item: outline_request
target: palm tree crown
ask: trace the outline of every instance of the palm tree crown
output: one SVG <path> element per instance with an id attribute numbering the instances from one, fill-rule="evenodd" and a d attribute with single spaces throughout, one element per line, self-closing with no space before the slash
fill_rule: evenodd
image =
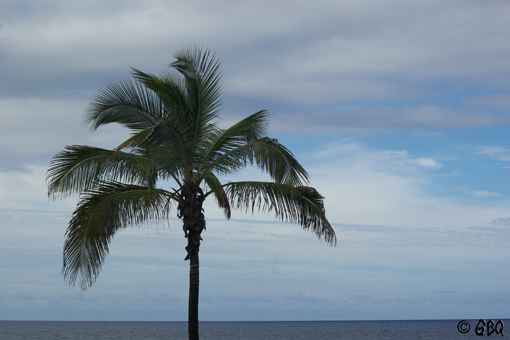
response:
<path id="1" fill-rule="evenodd" d="M 226 129 L 220 129 L 217 124 L 221 98 L 221 76 L 219 60 L 210 51 L 197 48 L 186 48 L 175 54 L 175 60 L 166 74 L 152 75 L 132 68 L 132 79 L 121 80 L 104 87 L 93 100 L 85 120 L 94 130 L 104 124 L 117 123 L 128 128 L 133 134 L 113 151 L 89 146 L 68 146 L 54 157 L 48 169 L 48 190 L 50 198 L 61 198 L 75 193 L 81 196 L 67 229 L 63 252 L 63 276 L 72 286 L 79 279 L 82 290 L 90 287 L 97 278 L 115 232 L 128 226 L 167 218 L 172 205 L 176 206 L 187 240 L 187 259 L 191 259 L 190 286 L 194 285 L 192 276 L 196 276 L 196 292 L 190 291 L 190 296 L 195 293 L 198 314 L 198 253 L 205 222 L 202 204 L 211 194 L 228 219 L 231 215 L 231 209 L 247 209 L 273 212 L 279 219 L 298 223 L 331 245 L 336 245 L 335 233 L 325 216 L 323 197 L 314 189 L 308 186 L 308 174 L 289 150 L 276 140 L 266 136 L 268 116 L 266 111 L 258 111 Z M 272 182 L 241 181 L 221 183 L 220 176 L 235 173 L 251 164 L 257 166 L 270 175 Z M 156 187 L 158 180 L 164 180 L 167 188 Z"/>

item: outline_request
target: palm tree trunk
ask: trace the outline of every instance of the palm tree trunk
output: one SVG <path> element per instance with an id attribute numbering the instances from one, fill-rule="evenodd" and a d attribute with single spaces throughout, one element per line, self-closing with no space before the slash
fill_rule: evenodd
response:
<path id="1" fill-rule="evenodd" d="M 183 229 L 188 241 L 186 248 L 187 254 L 185 260 L 190 260 L 190 271 L 188 311 L 188 330 L 189 340 L 199 340 L 198 310 L 199 298 L 199 250 L 202 232 L 205 228 L 205 220 L 202 207 L 204 196 L 202 191 L 196 183 L 191 182 L 186 184 L 181 190 L 181 202 L 178 207 L 179 211 L 178 217 L 183 218 Z"/>
<path id="2" fill-rule="evenodd" d="M 190 274 L 189 291 L 188 314 L 188 328 L 189 340 L 199 340 L 198 310 L 199 296 L 199 247 L 193 247 L 190 251 Z"/>

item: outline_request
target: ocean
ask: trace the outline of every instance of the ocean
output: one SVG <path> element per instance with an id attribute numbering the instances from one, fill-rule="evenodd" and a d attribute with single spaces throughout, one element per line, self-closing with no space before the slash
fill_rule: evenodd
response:
<path id="1" fill-rule="evenodd" d="M 460 324 L 460 320 L 421 320 L 419 321 L 308 321 L 264 322 L 219 322 L 205 321 L 200 323 L 200 338 L 204 340 L 227 340 L 232 339 L 255 340 L 296 340 L 367 339 L 393 340 L 398 339 L 461 339 L 480 338 L 475 331 L 479 324 L 479 334 L 482 330 L 478 320 L 467 320 L 470 326 L 465 323 Z M 55 340 L 75 339 L 86 340 L 99 339 L 103 340 L 120 339 L 126 340 L 135 339 L 187 339 L 187 322 L 156 322 L 64 321 L 0 321 L 0 340 Z M 492 331 L 491 336 L 498 338 L 504 335 L 500 332 L 506 321 L 496 327 L 497 320 L 494 320 L 494 327 L 485 327 L 483 337 Z"/>

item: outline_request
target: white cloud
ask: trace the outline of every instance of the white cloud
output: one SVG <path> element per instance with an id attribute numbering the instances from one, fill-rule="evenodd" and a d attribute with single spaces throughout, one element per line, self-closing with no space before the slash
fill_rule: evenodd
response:
<path id="1" fill-rule="evenodd" d="M 306 160 L 306 167 L 310 173 L 313 185 L 326 197 L 326 207 L 330 220 L 336 223 L 425 227 L 456 228 L 464 228 L 471 225 L 482 224 L 496 216 L 504 216 L 507 211 L 507 201 L 493 202 L 489 205 L 480 205 L 480 201 L 471 203 L 433 189 L 437 187 L 434 175 L 429 171 L 439 169 L 438 162 L 430 158 L 415 158 L 406 151 L 383 150 L 371 149 L 357 142 L 341 141 L 317 148 L 323 150 L 314 157 L 310 155 Z"/>
<path id="2" fill-rule="evenodd" d="M 477 196 L 488 197 L 497 197 L 501 196 L 501 194 L 493 192 L 483 191 L 485 190 L 480 190 L 478 191 L 474 191 L 473 194 Z"/>
<path id="3" fill-rule="evenodd" d="M 497 146 L 479 146 L 475 149 L 477 154 L 487 155 L 487 156 L 498 159 L 499 161 L 506 162 L 510 162 L 510 149 L 508 148 Z"/>
<path id="4" fill-rule="evenodd" d="M 501 293 L 502 278 L 494 275 L 493 269 L 508 265 L 508 251 L 504 240 L 508 238 L 508 229 L 494 228 L 452 230 L 447 228 L 415 228 L 357 225 L 334 225 L 340 241 L 336 248 L 328 247 L 295 225 L 263 222 L 210 220 L 201 247 L 201 300 L 202 320 L 251 320 L 293 318 L 292 310 L 300 309 L 301 318 L 316 319 L 319 312 L 332 318 L 343 319 L 355 318 L 349 310 L 356 306 L 360 318 L 381 318 L 384 313 L 392 318 L 406 318 L 403 310 L 388 310 L 396 303 L 405 304 L 405 311 L 423 303 L 433 304 L 438 317 L 456 317 L 454 309 L 442 310 L 459 296 L 468 296 L 474 305 L 462 311 L 479 312 L 481 300 L 486 301 L 488 296 L 476 294 L 481 283 L 493 294 Z M 169 230 L 158 227 L 131 228 L 119 231 L 113 242 L 101 274 L 93 287 L 85 292 L 67 287 L 60 274 L 62 241 L 68 217 L 59 213 L 0 210 L 2 220 L 6 223 L 0 231 L 0 245 L 4 252 L 0 264 L 8 274 L 0 283 L 2 304 L 0 310 L 3 319 L 20 318 L 67 320 L 71 319 L 140 320 L 185 319 L 189 262 L 183 262 L 185 241 L 177 227 Z M 491 304 L 498 312 L 503 305 Z M 500 224 L 499 220 L 484 225 Z"/>
<path id="5" fill-rule="evenodd" d="M 3 122 L 0 128 L 0 145 L 4 145 L 0 150 L 0 169 L 20 169 L 27 164 L 48 165 L 52 157 L 67 145 L 82 144 L 94 145 L 98 147 L 113 148 L 128 136 L 127 130 L 119 126 L 110 126 L 102 127 L 92 134 L 82 122 L 88 105 L 87 100 L 75 99 L 28 97 L 30 98 L 0 98 L 0 116 Z"/>
<path id="6" fill-rule="evenodd" d="M 440 166 L 442 165 L 433 159 L 429 158 L 418 158 L 412 161 L 418 165 L 422 166 L 426 168 L 434 168 L 436 169 L 442 167 Z"/>
<path id="7" fill-rule="evenodd" d="M 33 166 L 31 165 L 24 168 L 22 171 L 18 170 L 0 171 L 0 188 L 2 188 L 0 195 L 0 206 L 4 209 L 45 209 L 48 201 L 45 178 L 46 166 Z"/>

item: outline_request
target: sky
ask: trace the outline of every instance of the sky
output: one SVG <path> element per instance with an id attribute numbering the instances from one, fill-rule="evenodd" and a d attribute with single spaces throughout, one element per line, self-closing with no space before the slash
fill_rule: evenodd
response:
<path id="1" fill-rule="evenodd" d="M 97 282 L 87 292 L 68 285 L 61 276 L 63 236 L 78 199 L 48 200 L 46 174 L 51 158 L 67 145 L 90 145 L 112 149 L 130 135 L 119 126 L 104 126 L 93 133 L 82 123 L 89 101 L 107 83 L 129 76 L 130 66 L 152 73 L 165 72 L 175 51 L 196 45 L 213 50 L 222 61 L 224 98 L 220 126 L 226 126 L 264 108 L 270 112 L 270 135 L 290 149 L 309 173 L 311 185 L 325 197 L 326 214 L 339 240 L 332 248 L 295 224 L 277 222 L 272 215 L 235 212 L 228 222 L 212 202 L 206 202 L 207 229 L 201 247 L 200 320 L 365 320 L 510 318 L 510 82 L 510 3 L 505 0 L 409 1 L 405 0 L 229 1 L 118 0 L 77 2 L 64 0 L 2 0 L 0 10 L 0 320 L 187 320 L 188 262 L 184 260 L 186 243 L 179 220 L 173 215 L 168 224 L 133 227 L 117 232 Z M 267 176 L 254 168 L 226 180 L 248 179 L 267 180 Z"/>

